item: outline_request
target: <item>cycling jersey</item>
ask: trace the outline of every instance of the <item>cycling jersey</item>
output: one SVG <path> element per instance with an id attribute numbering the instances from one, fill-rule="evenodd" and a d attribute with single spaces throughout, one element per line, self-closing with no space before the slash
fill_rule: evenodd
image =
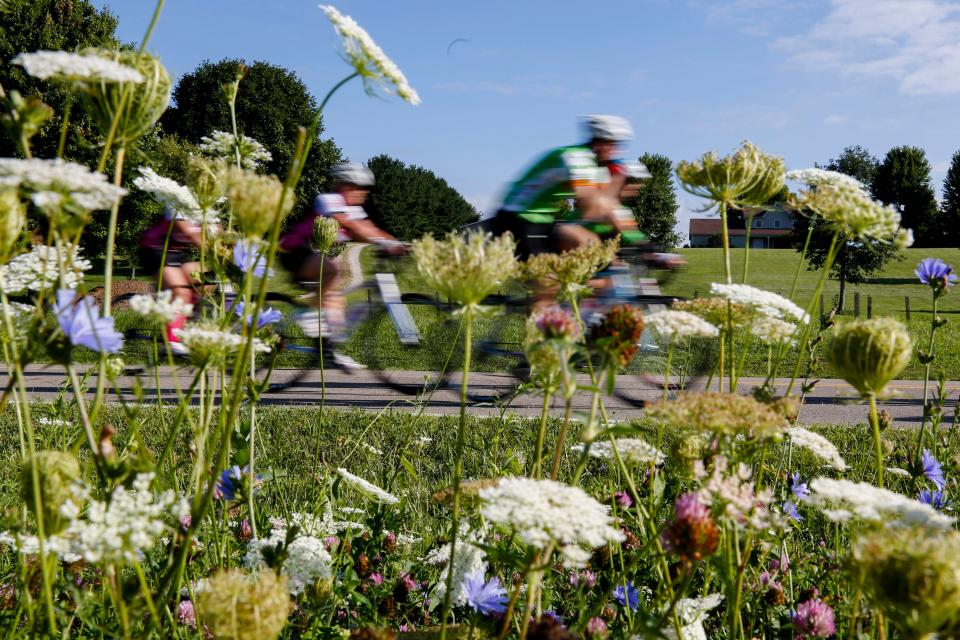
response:
<path id="1" fill-rule="evenodd" d="M 174 208 L 168 206 L 163 209 L 163 215 L 141 235 L 140 245 L 149 249 L 162 251 L 166 245 L 168 251 L 181 251 L 193 246 L 190 238 L 176 231 L 170 232 L 169 227 L 176 220 L 185 220 L 184 216 Z M 167 238 L 169 232 L 169 243 Z"/>
<path id="2" fill-rule="evenodd" d="M 598 166 L 595 154 L 588 147 L 576 145 L 553 149 L 538 161 L 509 189 L 501 209 L 516 214 L 530 222 L 537 223 L 552 223 L 561 210 L 561 203 L 575 196 L 575 189 L 584 186 L 599 186 L 609 181 L 609 171 L 604 167 Z"/>
<path id="3" fill-rule="evenodd" d="M 284 251 L 292 251 L 296 249 L 308 248 L 312 241 L 315 222 L 318 217 L 336 217 L 352 221 L 364 219 L 368 217 L 362 206 L 348 205 L 342 195 L 335 193 L 330 194 L 321 194 L 316 198 L 313 212 L 297 223 L 284 235 L 280 242 L 280 248 Z M 337 240 L 341 242 L 346 242 L 352 239 L 341 226 Z"/>

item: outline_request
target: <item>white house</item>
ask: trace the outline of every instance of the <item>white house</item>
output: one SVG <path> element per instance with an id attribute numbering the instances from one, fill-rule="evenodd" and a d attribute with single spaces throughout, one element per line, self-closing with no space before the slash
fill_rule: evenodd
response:
<path id="1" fill-rule="evenodd" d="M 744 223 L 750 225 L 750 248 L 783 248 L 787 247 L 786 238 L 794 228 L 794 214 L 789 210 L 779 206 L 768 210 L 747 209 Z M 690 220 L 689 231 L 690 247 L 720 247 L 722 227 L 720 218 L 697 218 Z M 731 247 L 745 247 L 747 228 L 728 228 Z"/>

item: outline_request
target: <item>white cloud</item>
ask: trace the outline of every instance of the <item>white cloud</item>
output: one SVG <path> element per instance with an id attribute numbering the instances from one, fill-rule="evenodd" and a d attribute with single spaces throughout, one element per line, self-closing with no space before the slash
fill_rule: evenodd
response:
<path id="1" fill-rule="evenodd" d="M 811 71 L 836 73 L 846 77 L 858 79 L 889 79 L 897 82 L 900 92 L 916 95 L 960 93 L 960 4 L 947 0 L 831 0 L 827 14 L 806 32 L 776 40 L 774 46 L 788 54 L 791 63 Z"/>
<path id="2" fill-rule="evenodd" d="M 731 26 L 741 33 L 752 36 L 763 37 L 782 32 L 786 24 L 792 22 L 798 9 L 807 8 L 809 4 L 799 0 L 694 0 L 694 6 L 700 6 L 705 10 L 707 19 L 712 22 Z"/>
<path id="3" fill-rule="evenodd" d="M 829 125 L 842 125 L 848 121 L 848 117 L 838 114 L 831 114 L 826 116 L 824 120 L 824 124 Z"/>

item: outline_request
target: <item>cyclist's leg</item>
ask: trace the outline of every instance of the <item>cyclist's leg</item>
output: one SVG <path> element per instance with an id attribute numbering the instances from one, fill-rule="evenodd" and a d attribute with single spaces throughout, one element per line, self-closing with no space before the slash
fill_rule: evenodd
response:
<path id="1" fill-rule="evenodd" d="M 173 298 L 189 304 L 194 304 L 193 287 L 190 273 L 184 268 L 188 263 L 184 264 L 175 259 L 176 264 L 164 266 L 161 276 L 161 288 L 172 291 Z M 186 316 L 179 315 L 167 325 L 166 330 L 168 339 L 176 352 L 180 344 L 180 339 L 176 332 L 185 326 L 187 320 Z"/>

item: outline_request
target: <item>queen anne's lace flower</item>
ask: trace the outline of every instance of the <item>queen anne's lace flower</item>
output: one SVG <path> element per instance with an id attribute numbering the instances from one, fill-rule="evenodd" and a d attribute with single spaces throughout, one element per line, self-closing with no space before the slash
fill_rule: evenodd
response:
<path id="1" fill-rule="evenodd" d="M 236 158 L 237 149 L 235 136 L 231 133 L 215 129 L 209 136 L 203 136 L 199 146 L 201 151 L 206 154 L 231 160 Z M 256 169 L 272 160 L 272 154 L 259 142 L 253 138 L 240 134 L 239 151 L 241 166 L 245 169 Z"/>
<path id="2" fill-rule="evenodd" d="M 784 320 L 794 320 L 806 324 L 809 320 L 808 314 L 796 304 L 780 295 L 743 284 L 731 284 L 711 283 L 711 293 L 731 301 L 754 309 L 763 315 L 773 318 Z"/>
<path id="3" fill-rule="evenodd" d="M 191 356 L 199 362 L 220 361 L 228 355 L 236 352 L 243 345 L 244 337 L 233 332 L 220 330 L 216 325 L 198 324 L 175 330 L 175 334 L 184 345 L 189 349 Z M 252 343 L 253 353 L 268 353 L 272 348 L 260 339 L 254 338 Z"/>
<path id="4" fill-rule="evenodd" d="M 345 481 L 376 501 L 386 504 L 395 504 L 399 502 L 399 498 L 362 478 L 351 473 L 343 468 L 338 468 L 337 472 Z"/>
<path id="5" fill-rule="evenodd" d="M 797 330 L 797 325 L 793 323 L 776 318 L 763 315 L 759 315 L 753 321 L 750 326 L 750 332 L 758 339 L 764 343 L 772 345 L 792 344 Z"/>
<path id="6" fill-rule="evenodd" d="M 694 466 L 694 475 L 703 483 L 697 494 L 702 503 L 720 509 L 723 515 L 738 526 L 753 529 L 758 531 L 780 527 L 783 523 L 781 518 L 769 508 L 773 498 L 772 490 L 768 488 L 757 492 L 751 479 L 752 473 L 749 467 L 741 462 L 732 469 L 726 457 L 718 455 L 713 458 L 711 471 L 707 472 L 702 462 L 698 461 Z"/>
<path id="7" fill-rule="evenodd" d="M 703 623 L 707 613 L 718 606 L 723 601 L 723 594 L 716 593 L 703 597 L 681 599 L 675 607 L 681 623 L 680 640 L 706 640 L 707 638 Z M 676 630 L 672 625 L 662 630 L 666 638 L 676 638 Z"/>
<path id="8" fill-rule="evenodd" d="M 141 190 L 150 194 L 159 202 L 174 209 L 188 220 L 199 220 L 203 213 L 199 204 L 190 189 L 171 179 L 159 175 L 151 167 L 141 167 L 139 171 L 140 175 L 134 179 L 134 185 Z"/>
<path id="9" fill-rule="evenodd" d="M 665 459 L 665 455 L 652 445 L 639 438 L 621 438 L 616 440 L 617 451 L 625 461 L 641 464 L 661 464 Z M 606 459 L 614 459 L 613 447 L 608 440 L 598 440 L 591 445 L 588 454 L 592 457 Z M 581 452 L 585 449 L 584 444 L 572 446 L 573 450 Z"/>
<path id="10" fill-rule="evenodd" d="M 288 529 L 281 527 L 272 529 L 266 538 L 253 539 L 249 542 L 244 560 L 245 566 L 250 569 L 260 569 L 267 564 L 263 553 L 265 549 L 284 549 L 285 553 L 281 574 L 287 577 L 287 586 L 291 595 L 298 595 L 318 581 L 331 578 L 331 557 L 325 548 L 323 540 L 317 537 L 300 533 L 290 543 L 286 544 Z"/>
<path id="11" fill-rule="evenodd" d="M 904 524 L 917 524 L 929 527 L 946 529 L 952 526 L 954 519 L 939 512 L 929 505 L 920 502 L 910 497 L 877 487 L 870 483 L 820 477 L 809 482 L 811 493 L 807 501 L 819 509 L 830 520 L 836 522 L 844 522 L 857 519 L 893 526 Z"/>
<path id="12" fill-rule="evenodd" d="M 128 192 L 110 183 L 104 175 L 93 171 L 83 165 L 58 159 L 30 159 L 0 158 L 0 184 L 20 187 L 39 194 L 40 202 L 46 206 L 63 206 L 74 205 L 81 210 L 92 211 L 109 209 Z"/>
<path id="13" fill-rule="evenodd" d="M 665 310 L 645 316 L 645 324 L 653 329 L 662 337 L 670 341 L 698 337 L 711 338 L 719 335 L 719 329 L 697 315 L 685 311 Z"/>
<path id="14" fill-rule="evenodd" d="M 83 281 L 85 271 L 91 268 L 91 263 L 82 257 L 78 247 L 60 248 L 43 245 L 34 245 L 30 252 L 19 255 L 10 261 L 7 265 L 0 267 L 0 287 L 9 295 L 28 291 L 36 292 L 56 286 L 61 288 L 74 289 Z"/>
<path id="15" fill-rule="evenodd" d="M 95 55 L 92 51 L 85 54 L 72 53 L 64 51 L 41 50 L 31 53 L 21 53 L 12 59 L 13 63 L 22 66 L 29 75 L 44 80 L 52 78 L 69 81 L 96 82 L 120 82 L 141 83 L 144 79 L 139 71 L 110 59 Z"/>
<path id="16" fill-rule="evenodd" d="M 489 521 L 512 527 L 524 542 L 538 549 L 543 549 L 555 542 L 567 565 L 580 566 L 589 558 L 589 550 L 624 539 L 624 534 L 614 526 L 608 507 L 598 502 L 579 488 L 548 480 L 509 477 L 501 479 L 495 486 L 482 489 L 479 494 L 483 504 L 482 513 Z"/>
<path id="17" fill-rule="evenodd" d="M 412 250 L 418 269 L 428 286 L 450 299 L 465 307 L 475 307 L 481 304 L 483 299 L 508 280 L 517 270 L 518 265 L 514 252 L 514 241 L 508 234 L 494 238 L 488 234 L 478 233 L 459 235 L 450 233 L 443 241 L 427 235 L 413 243 Z"/>
<path id="18" fill-rule="evenodd" d="M 155 296 L 138 294 L 132 297 L 129 302 L 130 309 L 141 315 L 165 323 L 170 323 L 178 317 L 191 316 L 193 305 L 182 301 L 178 298 L 174 298 L 172 290 L 163 290 Z"/>
<path id="19" fill-rule="evenodd" d="M 413 105 L 419 104 L 421 100 L 418 94 L 409 84 L 406 78 L 394 62 L 390 60 L 364 29 L 359 26 L 351 17 L 342 15 L 336 8 L 330 5 L 320 5 L 320 7 L 341 37 L 346 59 L 362 77 L 369 90 L 373 81 L 380 84 L 389 83 L 403 100 Z"/>
<path id="20" fill-rule="evenodd" d="M 808 450 L 831 466 L 839 471 L 845 471 L 848 467 L 836 446 L 823 436 L 814 432 L 800 427 L 794 426 L 788 428 L 786 433 L 794 444 Z"/>
<path id="21" fill-rule="evenodd" d="M 447 543 L 431 551 L 423 560 L 428 564 L 439 566 L 444 566 L 433 593 L 436 600 L 442 601 L 446 593 L 446 583 L 448 575 L 452 571 L 452 585 L 451 602 L 456 605 L 464 605 L 467 600 L 467 594 L 464 583 L 467 576 L 486 573 L 488 564 L 485 559 L 485 553 L 479 545 L 484 542 L 483 532 L 469 530 L 466 525 L 462 524 L 459 536 L 458 534 L 454 562 L 450 561 L 451 544 Z"/>

